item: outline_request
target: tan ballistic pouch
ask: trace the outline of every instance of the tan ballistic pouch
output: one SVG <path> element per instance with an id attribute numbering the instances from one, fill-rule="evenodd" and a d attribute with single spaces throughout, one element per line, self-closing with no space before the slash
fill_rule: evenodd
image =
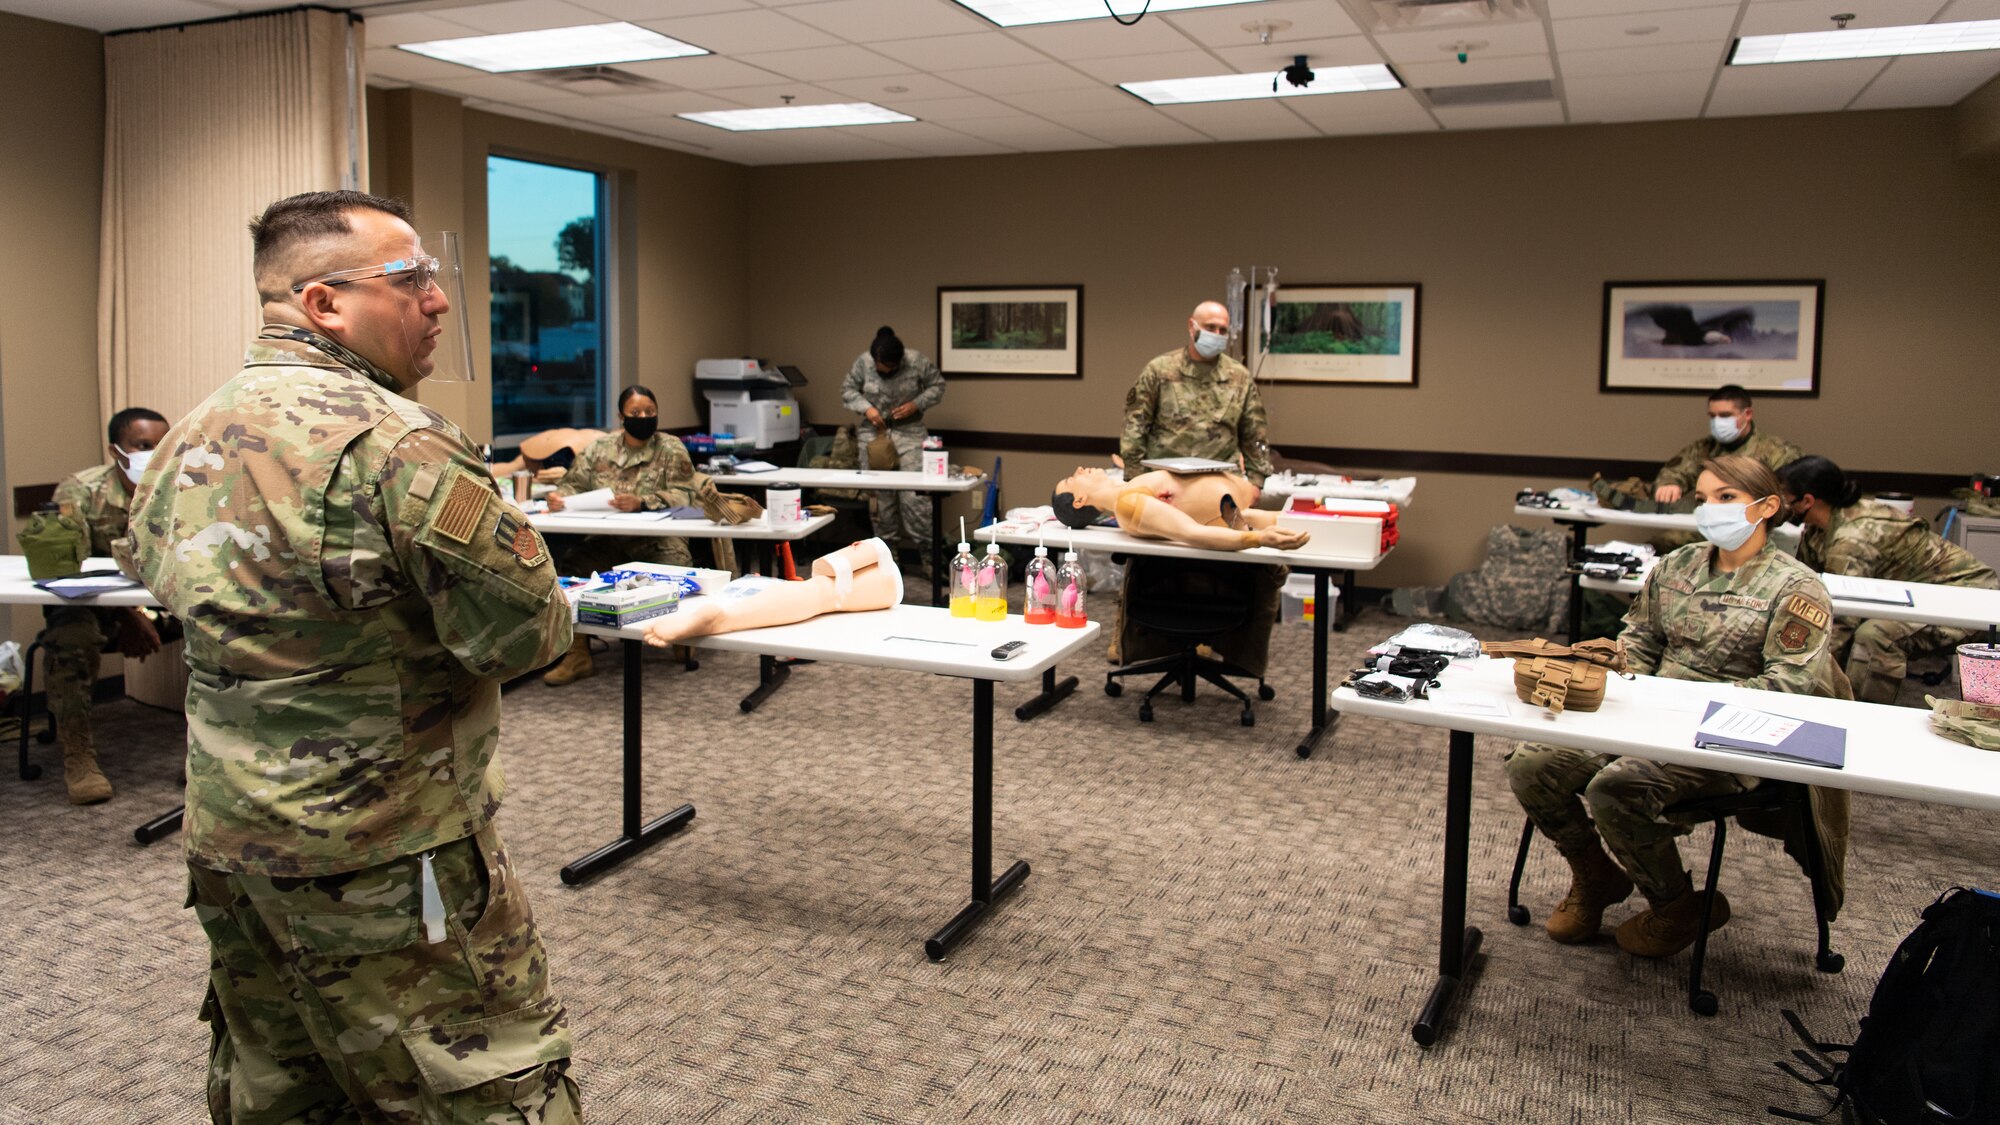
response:
<path id="1" fill-rule="evenodd" d="M 738 493 L 720 491 L 711 478 L 697 472 L 696 493 L 695 499 L 707 518 L 720 524 L 733 526 L 764 515 L 764 507 L 751 497 Z"/>
<path id="2" fill-rule="evenodd" d="M 867 467 L 872 470 L 884 471 L 897 469 L 899 462 L 899 456 L 889 431 L 885 428 L 879 431 L 876 437 L 869 441 L 866 447 Z"/>
<path id="3" fill-rule="evenodd" d="M 1599 709 L 1606 694 L 1609 672 L 1624 673 L 1626 664 L 1621 641 L 1598 639 L 1567 647 L 1538 637 L 1531 641 L 1486 642 L 1480 647 L 1486 655 L 1515 657 L 1514 675 L 1517 695 L 1522 701 L 1548 709 L 1558 715 L 1565 709 L 1587 712 Z"/>

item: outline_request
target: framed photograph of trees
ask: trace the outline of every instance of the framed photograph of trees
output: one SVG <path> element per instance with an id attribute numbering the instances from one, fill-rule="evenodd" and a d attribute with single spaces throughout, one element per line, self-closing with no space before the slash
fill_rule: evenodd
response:
<path id="1" fill-rule="evenodd" d="M 1082 377 L 1082 285 L 997 287 L 938 287 L 938 364 L 944 376 Z"/>
<path id="2" fill-rule="evenodd" d="M 1416 386 L 1418 374 L 1418 320 L 1422 287 L 1416 283 L 1377 285 L 1283 285 L 1273 290 L 1268 305 L 1253 310 L 1249 318 L 1248 366 L 1255 378 L 1281 381 L 1384 384 Z"/>

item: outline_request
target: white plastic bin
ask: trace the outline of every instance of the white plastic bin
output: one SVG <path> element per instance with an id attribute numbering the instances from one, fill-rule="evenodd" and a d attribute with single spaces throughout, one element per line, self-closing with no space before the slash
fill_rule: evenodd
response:
<path id="1" fill-rule="evenodd" d="M 1317 608 L 1315 604 L 1314 577 L 1310 574 L 1294 573 L 1289 576 L 1281 589 L 1280 622 L 1312 625 Z M 1336 605 L 1340 592 L 1339 587 L 1329 582 L 1328 593 L 1329 606 Z"/>

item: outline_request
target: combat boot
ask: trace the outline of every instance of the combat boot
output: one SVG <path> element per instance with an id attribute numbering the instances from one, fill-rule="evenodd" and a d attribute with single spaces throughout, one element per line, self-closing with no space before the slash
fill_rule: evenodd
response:
<path id="1" fill-rule="evenodd" d="M 1700 932 L 1702 896 L 1690 883 L 1686 890 L 1669 902 L 1651 904 L 1649 909 L 1623 923 L 1616 931 L 1616 940 L 1621 949 L 1636 956 L 1659 959 L 1670 956 L 1690 946 Z M 1730 909 L 1726 897 L 1718 891 L 1715 898 L 1709 929 L 1718 929 L 1730 919 Z"/>
<path id="2" fill-rule="evenodd" d="M 76 805 L 86 805 L 104 802 L 113 796 L 113 787 L 99 768 L 93 744 L 88 731 L 76 731 L 73 725 L 62 725 L 58 731 L 63 750 L 64 778 L 70 802 Z"/>
<path id="3" fill-rule="evenodd" d="M 1553 940 L 1566 944 L 1577 944 L 1593 940 L 1601 930 L 1603 913 L 1606 908 L 1625 900 L 1633 890 L 1633 882 L 1597 843 L 1592 843 L 1586 851 L 1563 851 L 1572 871 L 1572 882 L 1568 893 L 1546 922 L 1546 930 Z"/>
<path id="4" fill-rule="evenodd" d="M 572 646 L 560 662 L 543 676 L 543 682 L 551 686 L 562 686 L 594 675 L 594 662 L 589 649 L 587 637 L 579 635 L 574 638 Z"/>

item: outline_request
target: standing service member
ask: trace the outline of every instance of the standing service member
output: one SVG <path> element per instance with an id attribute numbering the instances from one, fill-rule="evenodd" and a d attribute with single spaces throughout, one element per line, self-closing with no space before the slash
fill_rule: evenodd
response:
<path id="1" fill-rule="evenodd" d="M 432 373 L 470 375 L 462 318 L 443 319 L 463 290 L 457 263 L 427 253 L 402 202 L 344 190 L 278 200 L 250 226 L 265 327 L 249 345 L 243 368 L 169 432 L 134 498 L 130 562 L 157 598 L 187 624 L 187 832 L 191 905 L 209 940 L 210 1112 L 215 1121 L 572 1122 L 578 1118 L 566 1010 L 549 989 L 547 961 L 521 882 L 492 821 L 499 804 L 499 681 L 545 664 L 570 643 L 570 614 L 541 539 L 497 489 L 473 446 L 453 423 L 404 396 Z"/>
<path id="2" fill-rule="evenodd" d="M 922 445 L 927 433 L 922 418 L 944 398 L 945 384 L 936 364 L 921 353 L 907 348 L 889 326 L 881 327 L 867 350 L 854 361 L 842 385 L 842 400 L 844 407 L 862 417 L 857 429 L 864 466 L 881 469 L 886 466 L 868 464 L 867 445 L 886 432 L 895 449 L 895 470 L 918 472 L 922 471 Z M 928 559 L 933 535 L 928 498 L 914 491 L 878 491 L 874 497 L 874 533 L 896 550 L 906 569 L 921 569 Z"/>

